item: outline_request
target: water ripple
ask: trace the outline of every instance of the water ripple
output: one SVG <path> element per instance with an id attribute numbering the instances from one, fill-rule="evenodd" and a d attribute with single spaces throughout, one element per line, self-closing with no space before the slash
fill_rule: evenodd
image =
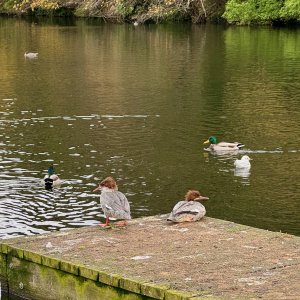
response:
<path id="1" fill-rule="evenodd" d="M 268 229 L 281 230 L 300 235 L 299 214 L 299 141 L 300 127 L 299 122 L 300 60 L 297 41 L 298 32 L 291 30 L 232 29 L 209 25 L 191 28 L 183 31 L 175 24 L 164 30 L 157 28 L 145 28 L 144 35 L 132 37 L 125 28 L 117 26 L 101 26 L 103 35 L 89 26 L 84 26 L 66 42 L 65 33 L 69 28 L 64 26 L 64 33 L 47 25 L 39 27 L 40 35 L 28 36 L 30 24 L 21 19 L 3 19 L 0 28 L 0 66 L 1 74 L 0 107 L 0 238 L 22 235 L 27 235 L 92 225 L 104 220 L 99 204 L 99 195 L 92 192 L 101 179 L 109 175 L 116 177 L 120 190 L 126 194 L 131 205 L 132 217 L 169 212 L 188 189 L 198 189 L 212 199 L 205 204 L 209 216 L 220 218 Z M 203 151 L 203 142 L 210 134 L 226 140 L 238 140 L 247 145 L 243 151 L 230 155 L 213 155 Z M 43 54 L 37 64 L 24 63 L 24 57 L 19 45 L 28 40 L 39 45 Z M 41 181 L 47 171 L 49 164 L 53 164 L 62 180 L 62 188 L 46 191 Z M 233 161 L 245 153 L 250 154 L 253 160 L 250 174 L 239 174 L 234 172 Z M 87 45 L 88 51 L 68 51 L 80 44 Z M 22 36 L 21 40 L 8 38 L 16 34 Z M 108 41 L 113 47 L 103 47 Z"/>

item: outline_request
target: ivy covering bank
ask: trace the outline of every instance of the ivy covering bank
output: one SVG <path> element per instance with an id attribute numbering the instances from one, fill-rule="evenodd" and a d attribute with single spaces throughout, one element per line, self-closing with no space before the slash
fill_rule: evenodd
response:
<path id="1" fill-rule="evenodd" d="M 226 9 L 223 16 L 230 24 L 234 23 L 242 25 L 247 24 L 261 24 L 284 23 L 291 22 L 296 23 L 300 23 L 300 0 L 229 0 L 226 4 Z"/>
<path id="2" fill-rule="evenodd" d="M 161 23 L 159 22 L 187 21 L 195 23 L 200 23 L 208 21 L 222 20 L 226 21 L 230 24 L 247 25 L 252 24 L 296 23 L 300 24 L 300 0 L 68 0 L 0 0 L 0 13 L 19 15 L 40 15 L 63 16 L 92 17 L 96 17 L 113 22 L 136 22 L 141 23 L 150 22 Z"/>

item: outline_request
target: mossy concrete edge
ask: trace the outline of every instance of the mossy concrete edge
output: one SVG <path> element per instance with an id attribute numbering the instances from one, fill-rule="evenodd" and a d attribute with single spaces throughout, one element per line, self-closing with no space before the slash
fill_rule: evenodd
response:
<path id="1" fill-rule="evenodd" d="M 204 299 L 199 295 L 183 291 L 170 289 L 170 286 L 161 284 L 156 284 L 152 282 L 148 282 L 124 277 L 118 274 L 110 274 L 100 270 L 96 270 L 83 265 L 77 265 L 67 261 L 61 260 L 34 252 L 12 246 L 4 242 L 0 242 L 0 253 L 7 256 L 11 256 L 54 269 L 95 281 L 97 281 L 112 287 L 121 289 L 155 299 L 166 300 L 199 300 Z M 211 300 L 216 300 L 221 298 L 210 297 Z"/>

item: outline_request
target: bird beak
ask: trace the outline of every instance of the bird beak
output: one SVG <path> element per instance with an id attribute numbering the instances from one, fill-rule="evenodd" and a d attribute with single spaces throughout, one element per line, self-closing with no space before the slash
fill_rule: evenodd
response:
<path id="1" fill-rule="evenodd" d="M 209 143 L 209 140 L 207 140 L 202 144 L 206 144 Z"/>
<path id="2" fill-rule="evenodd" d="M 97 191 L 101 190 L 101 186 L 98 187 L 93 190 L 93 192 L 97 192 Z"/>
<path id="3" fill-rule="evenodd" d="M 200 196 L 195 199 L 193 200 L 209 200 L 209 198 L 204 196 Z"/>

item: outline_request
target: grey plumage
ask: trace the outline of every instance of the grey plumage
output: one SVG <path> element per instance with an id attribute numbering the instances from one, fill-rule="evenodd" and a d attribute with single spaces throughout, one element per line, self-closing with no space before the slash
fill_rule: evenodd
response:
<path id="1" fill-rule="evenodd" d="M 186 222 L 197 221 L 201 219 L 206 214 L 206 210 L 204 206 L 200 203 L 195 201 L 179 201 L 174 207 L 167 220 L 175 222 Z"/>
<path id="2" fill-rule="evenodd" d="M 129 203 L 125 195 L 122 193 L 118 191 L 102 191 L 100 197 L 100 203 L 103 211 L 106 217 L 110 217 L 118 219 L 128 220 L 131 219 L 130 208 Z"/>

